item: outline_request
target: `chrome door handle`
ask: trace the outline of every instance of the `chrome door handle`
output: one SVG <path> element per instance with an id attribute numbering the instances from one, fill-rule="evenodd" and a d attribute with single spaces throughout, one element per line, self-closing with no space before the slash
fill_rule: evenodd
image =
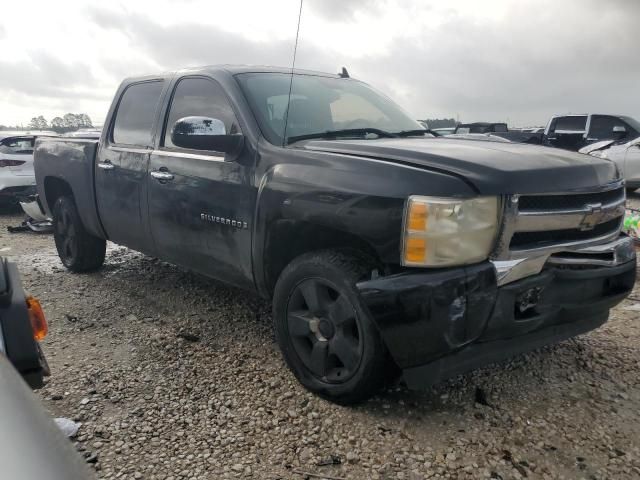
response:
<path id="1" fill-rule="evenodd" d="M 152 177 L 158 180 L 163 180 L 165 181 L 174 179 L 174 175 L 168 172 L 164 171 L 151 171 L 150 174 Z"/>
<path id="2" fill-rule="evenodd" d="M 111 162 L 100 162 L 96 165 L 101 169 L 106 170 L 111 170 L 115 168 L 115 164 L 114 166 Z"/>

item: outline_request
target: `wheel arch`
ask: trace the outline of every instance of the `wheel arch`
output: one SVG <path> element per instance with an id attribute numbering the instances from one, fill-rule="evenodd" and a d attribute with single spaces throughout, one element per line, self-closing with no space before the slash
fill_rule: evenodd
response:
<path id="1" fill-rule="evenodd" d="M 263 257 L 264 286 L 270 296 L 283 269 L 293 260 L 301 255 L 320 250 L 338 250 L 348 252 L 355 256 L 367 259 L 374 266 L 381 266 L 382 262 L 375 248 L 365 240 L 355 234 L 334 228 L 301 220 L 282 220 L 272 223 L 266 233 Z"/>
<path id="2" fill-rule="evenodd" d="M 44 180 L 44 188 L 45 198 L 43 199 L 43 203 L 47 212 L 52 215 L 54 206 L 57 200 L 62 196 L 67 196 L 74 198 L 73 190 L 68 182 L 60 178 L 51 176 L 47 176 Z"/>

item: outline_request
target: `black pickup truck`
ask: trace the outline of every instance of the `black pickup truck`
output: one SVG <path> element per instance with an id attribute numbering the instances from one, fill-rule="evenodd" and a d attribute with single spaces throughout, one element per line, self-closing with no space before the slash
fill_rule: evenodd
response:
<path id="1" fill-rule="evenodd" d="M 572 114 L 552 117 L 546 127 L 544 133 L 540 134 L 540 141 L 543 145 L 577 151 L 588 145 L 605 140 L 630 141 L 640 136 L 640 123 L 633 118 L 627 116 L 594 114 Z"/>
<path id="2" fill-rule="evenodd" d="M 39 195 L 54 221 L 56 246 L 63 264 L 74 273 L 98 269 L 104 261 L 106 239 L 273 299 L 274 330 L 286 362 L 304 387 L 334 401 L 348 404 L 371 396 L 392 375 L 401 372 L 410 387 L 423 387 L 477 366 L 592 330 L 607 321 L 609 309 L 625 298 L 634 285 L 636 266 L 632 242 L 620 233 L 626 190 L 615 165 L 609 161 L 532 145 L 435 138 L 386 97 L 360 81 L 338 75 L 264 67 L 223 67 L 200 68 L 125 80 L 116 93 L 100 140 L 40 139 L 35 148 L 35 168 Z"/>

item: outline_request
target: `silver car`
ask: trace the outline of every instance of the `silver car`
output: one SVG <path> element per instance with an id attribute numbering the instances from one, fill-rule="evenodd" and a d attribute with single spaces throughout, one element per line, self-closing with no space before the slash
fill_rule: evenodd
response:
<path id="1" fill-rule="evenodd" d="M 633 191 L 640 188 L 640 136 L 630 141 L 622 143 L 611 140 L 607 140 L 589 145 L 581 149 L 580 152 L 601 158 L 605 158 L 614 161 L 618 166 L 626 181 L 626 187 L 628 192 Z"/>

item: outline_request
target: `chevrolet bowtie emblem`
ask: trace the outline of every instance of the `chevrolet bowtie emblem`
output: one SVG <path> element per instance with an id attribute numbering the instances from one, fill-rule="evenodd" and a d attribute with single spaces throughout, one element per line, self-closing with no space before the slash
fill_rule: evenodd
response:
<path id="1" fill-rule="evenodd" d="M 593 230 L 601 221 L 604 215 L 601 202 L 597 204 L 589 204 L 585 206 L 587 212 L 584 216 L 578 228 L 582 231 L 586 231 Z"/>

